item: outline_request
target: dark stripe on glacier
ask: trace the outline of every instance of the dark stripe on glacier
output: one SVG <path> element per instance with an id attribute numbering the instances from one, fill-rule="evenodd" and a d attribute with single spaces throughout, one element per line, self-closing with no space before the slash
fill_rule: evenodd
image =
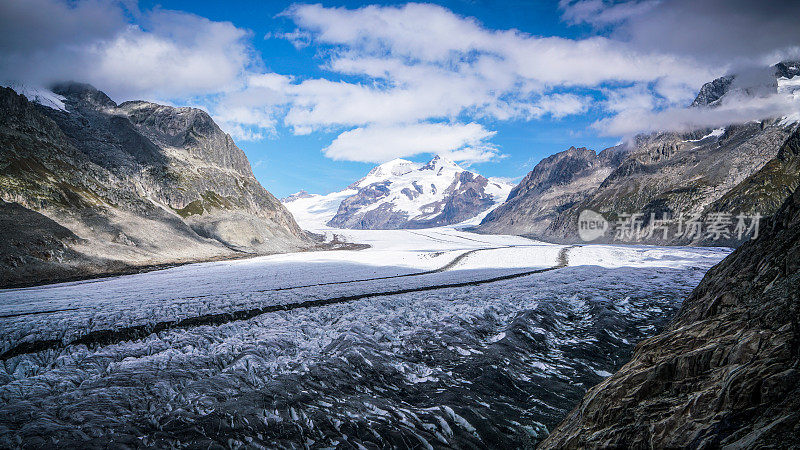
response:
<path id="1" fill-rule="evenodd" d="M 283 304 L 230 312 L 204 315 L 175 321 L 167 321 L 150 324 L 126 327 L 115 330 L 99 330 L 91 332 L 66 344 L 59 340 L 46 340 L 21 343 L 0 355 L 0 360 L 7 360 L 16 356 L 78 345 L 83 345 L 92 348 L 128 341 L 142 339 L 152 334 L 174 329 L 186 329 L 201 326 L 217 326 L 236 321 L 250 319 L 266 313 L 291 310 L 301 308 L 316 307 L 349 302 L 374 297 L 379 297 L 480 285 L 513 279 L 563 268 L 568 265 L 568 250 L 578 246 L 573 245 L 560 250 L 556 264 L 552 267 L 521 272 L 479 280 L 379 292 L 375 292 L 300 302 Z M 464 258 L 468 252 L 459 256 Z M 447 265 L 456 264 L 455 260 Z"/>

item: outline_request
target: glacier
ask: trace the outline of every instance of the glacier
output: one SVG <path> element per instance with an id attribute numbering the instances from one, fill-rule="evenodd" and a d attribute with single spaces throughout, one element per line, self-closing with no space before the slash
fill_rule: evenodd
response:
<path id="1" fill-rule="evenodd" d="M 472 234 L 452 227 L 419 230 L 316 230 L 345 240 L 370 244 L 369 249 L 293 253 L 240 260 L 187 265 L 154 272 L 29 288 L 0 290 L 0 351 L 4 354 L 0 379 L 0 445 L 103 447 L 109 441 L 121 446 L 173 446 L 299 448 L 460 447 L 533 446 L 590 388 L 617 369 L 629 356 L 636 343 L 655 334 L 671 317 L 707 270 L 731 250 L 720 248 L 585 245 L 567 248 L 514 236 Z M 230 319 L 194 326 L 153 328 L 153 324 L 188 320 L 209 314 Z M 516 278 L 479 284 L 489 278 L 557 267 L 559 254 L 567 254 L 568 266 Z M 135 335 L 105 341 L 80 339 L 124 328 L 144 330 Z M 269 306 L 285 307 L 237 321 L 235 312 Z M 363 295 L 358 299 L 324 304 L 324 300 Z M 410 290 L 401 294 L 375 295 L 395 289 Z M 316 306 L 296 306 L 310 300 L 322 301 Z M 438 288 L 456 282 L 473 283 L 458 287 Z"/>

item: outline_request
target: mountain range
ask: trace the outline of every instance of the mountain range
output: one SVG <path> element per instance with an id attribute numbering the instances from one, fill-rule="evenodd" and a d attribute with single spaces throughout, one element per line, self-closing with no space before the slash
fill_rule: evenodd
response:
<path id="1" fill-rule="evenodd" d="M 624 143 L 597 153 L 592 150 L 571 148 L 542 160 L 511 192 L 506 202 L 490 213 L 477 228 L 479 232 L 517 234 L 554 242 L 579 242 L 578 219 L 582 211 L 591 210 L 603 216 L 609 224 L 619 223 L 625 214 L 641 214 L 641 227 L 646 230 L 652 218 L 693 217 L 704 223 L 713 214 L 724 214 L 729 220 L 741 214 L 766 217 L 772 214 L 800 183 L 800 136 L 797 129 L 798 117 L 781 117 L 688 132 L 661 132 L 638 136 Z M 722 77 L 703 86 L 690 108 L 714 108 L 727 101 L 736 101 L 744 95 L 751 96 L 780 93 L 797 98 L 800 94 L 800 62 L 786 62 L 772 67 L 769 81 L 745 86 L 735 76 Z M 680 235 L 679 224 L 673 220 L 663 231 L 635 240 L 641 243 L 674 245 L 701 244 L 737 246 L 740 242 L 735 236 Z M 595 242 L 615 242 L 616 235 L 608 231 Z"/>
<path id="2" fill-rule="evenodd" d="M 800 184 L 800 114 L 686 132 L 661 132 L 641 135 L 600 152 L 573 147 L 542 160 L 515 188 L 501 179 L 484 177 L 438 155 L 425 164 L 398 159 L 380 165 L 342 191 L 324 195 L 299 193 L 279 201 L 258 183 L 244 154 L 203 110 L 136 101 L 117 104 L 104 93 L 86 84 L 64 83 L 47 92 L 20 86 L 0 89 L 0 218 L 3 233 L 0 285 L 30 284 L 138 270 L 152 266 L 308 249 L 319 245 L 315 236 L 300 229 L 292 214 L 307 228 L 400 229 L 463 224 L 485 233 L 518 234 L 553 242 L 579 242 L 578 218 L 589 209 L 611 225 L 630 214 L 640 214 L 642 229 L 663 217 L 688 217 L 703 222 L 720 215 L 769 217 Z M 800 62 L 784 62 L 771 67 L 766 76 L 725 76 L 704 85 L 689 108 L 714 108 L 748 97 L 779 94 L 800 97 Z M 660 233 L 635 237 L 638 243 L 677 245 L 697 244 L 738 246 L 738 236 L 683 235 L 673 222 Z M 606 232 L 594 242 L 617 242 L 613 233 Z"/>
<path id="3" fill-rule="evenodd" d="M 477 223 L 483 215 L 506 198 L 511 188 L 510 184 L 501 179 L 487 178 L 462 168 L 454 162 L 440 156 L 436 156 L 424 165 L 403 159 L 396 159 L 375 167 L 367 175 L 341 191 L 325 195 L 313 195 L 302 191 L 282 200 L 302 225 L 311 228 L 325 227 L 359 229 L 384 229 L 423 228 L 463 223 L 471 220 Z"/>
<path id="4" fill-rule="evenodd" d="M 33 102 L 9 88 L 0 88 L 0 220 L 4 233 L 0 263 L 0 285 L 36 284 L 95 275 L 133 271 L 152 266 L 306 249 L 316 245 L 312 236 L 301 230 L 281 203 L 258 183 L 242 150 L 218 127 L 206 112 L 192 108 L 179 108 L 140 101 L 116 104 L 106 94 L 86 84 L 69 83 L 56 86 L 45 94 L 20 89 L 37 101 Z"/>

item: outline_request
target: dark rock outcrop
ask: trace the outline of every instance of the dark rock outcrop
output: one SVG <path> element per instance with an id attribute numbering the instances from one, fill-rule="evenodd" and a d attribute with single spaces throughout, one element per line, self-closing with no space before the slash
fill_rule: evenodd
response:
<path id="1" fill-rule="evenodd" d="M 734 76 L 724 76 L 716 79 L 703 85 L 691 105 L 692 107 L 703 106 L 708 106 L 719 100 L 721 98 L 727 93 L 734 79 Z"/>
<path id="2" fill-rule="evenodd" d="M 684 303 L 678 316 L 663 333 L 638 345 L 631 361 L 612 376 L 590 390 L 579 404 L 542 444 L 539 448 L 718 448 L 787 448 L 800 445 L 800 293 L 800 191 L 795 191 L 765 225 L 758 238 L 743 245 L 712 269 Z"/>
<path id="3" fill-rule="evenodd" d="M 796 76 L 800 75 L 800 61 L 785 61 L 777 63 L 774 67 L 775 71 L 775 76 L 778 78 L 785 78 L 790 79 Z"/>
<path id="4" fill-rule="evenodd" d="M 73 232 L 47 217 L 15 203 L 8 203 L 0 200 L 0 261 L 0 265 L 4 270 L 0 272 L 0 285 L 5 285 L 19 278 L 28 278 L 56 270 L 62 272 L 65 277 L 80 275 L 83 266 L 91 265 L 92 261 L 71 249 L 69 245 L 80 240 Z M 10 275 L 12 269 L 16 272 L 14 276 Z"/>
<path id="5" fill-rule="evenodd" d="M 1 209 L 6 219 L 13 213 L 18 219 L 10 233 L 18 238 L 34 238 L 26 228 L 39 216 L 72 232 L 70 239 L 41 230 L 41 237 L 58 257 L 0 263 L 1 285 L 27 284 L 122 271 L 138 267 L 295 250 L 313 245 L 312 239 L 299 229 L 285 207 L 256 181 L 245 155 L 205 112 L 191 108 L 176 108 L 145 102 L 128 102 L 118 106 L 103 93 L 87 85 L 73 83 L 56 86 L 53 90 L 64 98 L 65 111 L 34 104 L 7 87 L 0 89 L 0 200 L 17 205 Z"/>

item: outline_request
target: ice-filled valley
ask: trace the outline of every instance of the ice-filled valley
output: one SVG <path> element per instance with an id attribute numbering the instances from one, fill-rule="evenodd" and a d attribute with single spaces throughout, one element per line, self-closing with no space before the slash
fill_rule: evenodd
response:
<path id="1" fill-rule="evenodd" d="M 0 447 L 25 445 L 99 447 L 114 446 L 171 446 L 296 448 L 473 447 L 531 447 L 570 410 L 587 390 L 623 364 L 637 342 L 654 334 L 675 314 L 681 302 L 709 268 L 727 255 L 729 249 L 592 245 L 563 247 L 511 236 L 478 235 L 452 228 L 382 231 L 326 230 L 350 241 L 371 244 L 370 249 L 298 253 L 189 265 L 142 274 L 30 288 L 0 290 Z"/>

